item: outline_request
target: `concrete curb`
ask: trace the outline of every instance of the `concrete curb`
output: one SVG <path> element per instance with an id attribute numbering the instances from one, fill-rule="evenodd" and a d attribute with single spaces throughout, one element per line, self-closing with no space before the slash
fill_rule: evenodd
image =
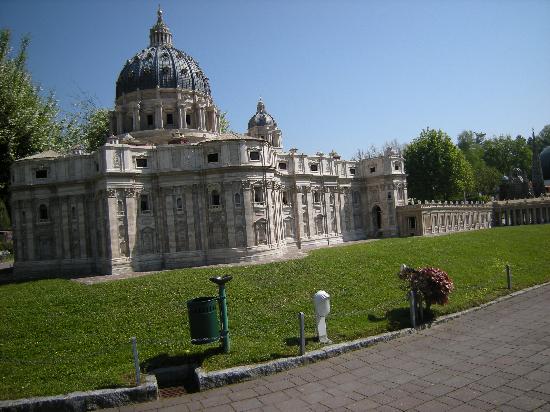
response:
<path id="1" fill-rule="evenodd" d="M 443 316 L 429 323 L 420 326 L 415 329 L 407 328 L 374 336 L 327 346 L 321 349 L 309 352 L 302 356 L 285 358 L 254 365 L 248 365 L 209 372 L 203 371 L 200 367 L 195 369 L 196 380 L 200 391 L 248 380 L 263 376 L 269 375 L 340 355 L 344 353 L 374 345 L 381 342 L 385 342 L 421 331 L 447 322 L 454 319 L 539 288 L 550 285 L 549 282 L 514 292 L 473 308 Z"/>
<path id="2" fill-rule="evenodd" d="M 127 388 L 121 388 L 100 390 L 84 392 L 75 392 L 64 395 L 28 398 L 16 400 L 0 401 L 0 412 L 29 412 L 33 411 L 50 412 L 76 412 L 123 406 L 129 403 L 144 402 L 158 399 L 158 387 L 156 378 L 152 375 L 145 375 L 145 382 L 139 386 Z"/>

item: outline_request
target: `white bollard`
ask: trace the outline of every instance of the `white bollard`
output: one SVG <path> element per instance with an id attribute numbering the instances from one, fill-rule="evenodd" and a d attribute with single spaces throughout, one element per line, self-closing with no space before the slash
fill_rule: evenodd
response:
<path id="1" fill-rule="evenodd" d="M 316 325 L 318 338 L 319 342 L 324 343 L 331 343 L 327 336 L 326 317 L 330 312 L 330 296 L 327 292 L 323 291 L 317 291 L 313 297 L 314 304 L 316 317 Z"/>

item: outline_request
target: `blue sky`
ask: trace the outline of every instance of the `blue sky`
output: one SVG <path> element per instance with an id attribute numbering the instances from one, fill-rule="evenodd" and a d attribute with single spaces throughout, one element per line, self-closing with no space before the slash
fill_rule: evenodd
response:
<path id="1" fill-rule="evenodd" d="M 282 130 L 285 149 L 295 147 L 306 153 L 337 151 L 348 159 L 358 149 L 396 139 L 400 142 L 408 142 L 427 126 L 442 129 L 454 138 L 464 129 L 483 131 L 489 136 L 501 134 L 526 135 L 550 123 L 550 0 L 421 1 L 305 1 L 278 0 L 186 1 L 164 1 L 162 5 L 166 23 L 172 30 L 175 46 L 193 56 L 210 79 L 214 101 L 228 116 L 235 131 L 243 132 L 260 95 Z M 68 108 L 81 90 L 96 97 L 101 106 L 113 107 L 116 79 L 126 60 L 148 45 L 148 30 L 155 23 L 157 2 L 139 0 L 123 1 L 48 1 L 0 0 L 0 27 L 11 29 L 17 42 L 23 33 L 30 33 L 29 68 L 35 81 L 47 90 L 53 90 L 62 107 Z"/>

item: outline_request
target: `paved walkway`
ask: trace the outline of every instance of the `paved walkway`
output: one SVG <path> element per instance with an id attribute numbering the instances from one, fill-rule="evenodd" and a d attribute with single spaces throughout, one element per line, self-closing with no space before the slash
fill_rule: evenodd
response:
<path id="1" fill-rule="evenodd" d="M 550 411 L 550 286 L 544 286 L 422 332 L 307 366 L 256 380 L 199 393 L 121 408 L 120 411 L 192 411 L 196 410 L 221 411 L 323 411 L 327 410 L 356 411 L 374 410 L 383 411 L 412 410 L 422 411 L 537 410 Z"/>

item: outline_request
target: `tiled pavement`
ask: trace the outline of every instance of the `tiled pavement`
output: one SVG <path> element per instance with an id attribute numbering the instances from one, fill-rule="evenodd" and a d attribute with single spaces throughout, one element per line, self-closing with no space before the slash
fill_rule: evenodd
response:
<path id="1" fill-rule="evenodd" d="M 453 320 L 422 332 L 307 366 L 255 380 L 199 393 L 121 408 L 120 411 L 193 411 L 198 410 L 219 411 L 323 411 L 327 410 L 356 411 L 374 410 L 383 411 L 412 410 L 421 411 L 550 410 L 550 286 L 544 286 Z"/>

